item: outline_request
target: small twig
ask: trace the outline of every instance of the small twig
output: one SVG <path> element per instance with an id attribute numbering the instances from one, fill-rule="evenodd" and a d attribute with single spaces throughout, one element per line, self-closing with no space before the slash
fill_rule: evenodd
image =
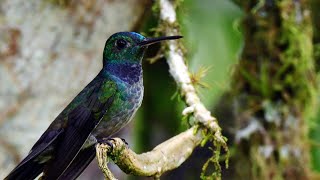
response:
<path id="1" fill-rule="evenodd" d="M 210 111 L 208 111 L 200 100 L 199 96 L 197 95 L 196 90 L 192 83 L 188 69 L 184 61 L 183 53 L 177 41 L 167 41 L 169 48 L 167 57 L 167 61 L 169 66 L 169 71 L 180 88 L 181 94 L 185 99 L 186 104 L 188 105 L 183 112 L 183 115 L 192 114 L 193 112 L 196 121 L 202 124 L 213 132 L 216 140 L 217 141 L 226 148 L 226 142 L 224 138 L 221 133 L 221 129 L 218 124 L 216 119 L 211 115 Z M 175 35 L 179 34 L 178 28 L 176 29 L 174 24 L 177 23 L 176 17 L 176 13 L 173 5 L 170 1 L 166 0 L 160 0 L 160 16 L 161 20 L 165 22 L 165 24 L 172 24 L 172 28 L 166 28 L 166 35 Z"/>

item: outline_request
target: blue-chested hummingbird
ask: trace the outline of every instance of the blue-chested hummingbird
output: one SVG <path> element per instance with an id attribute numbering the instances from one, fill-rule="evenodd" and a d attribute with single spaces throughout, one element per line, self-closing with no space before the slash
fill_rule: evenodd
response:
<path id="1" fill-rule="evenodd" d="M 29 153 L 12 171 L 5 179 L 10 180 L 22 180 L 34 179 L 41 173 L 43 173 L 42 179 L 46 180 L 65 179 L 74 179 L 79 176 L 92 160 L 95 156 L 95 144 L 104 138 L 108 138 L 123 127 L 130 121 L 141 104 L 143 97 L 142 59 L 145 51 L 149 45 L 160 41 L 178 39 L 183 36 L 171 36 L 156 38 L 147 38 L 135 32 L 121 32 L 113 34 L 106 42 L 103 53 L 103 68 L 98 74 L 71 102 L 55 119 L 34 145 Z"/>

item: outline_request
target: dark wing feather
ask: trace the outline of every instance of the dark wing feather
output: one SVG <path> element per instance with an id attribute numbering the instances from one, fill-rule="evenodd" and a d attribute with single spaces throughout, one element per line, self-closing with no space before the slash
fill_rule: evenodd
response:
<path id="1" fill-rule="evenodd" d="M 78 153 L 76 157 L 68 167 L 59 178 L 59 180 L 70 180 L 75 179 L 81 174 L 94 158 L 96 154 L 95 146 L 90 146 L 90 147 L 83 149 Z"/>
<path id="2" fill-rule="evenodd" d="M 59 178 L 69 166 L 79 152 L 82 146 L 90 134 L 100 121 L 105 113 L 113 102 L 113 93 L 110 93 L 111 95 L 106 101 L 102 102 L 99 99 L 99 95 L 101 95 L 101 87 L 105 81 L 101 80 L 102 81 L 97 81 L 94 85 L 95 87 L 88 95 L 85 102 L 83 102 L 76 107 L 71 111 L 70 111 L 68 116 L 67 125 L 64 129 L 63 137 L 58 141 L 61 141 L 57 145 L 54 159 L 46 167 L 44 173 L 44 179 L 51 180 Z"/>
<path id="3" fill-rule="evenodd" d="M 46 174 L 54 179 L 60 176 L 68 167 L 78 153 L 81 147 L 91 132 L 99 122 L 102 117 L 112 103 L 114 94 L 117 90 L 111 87 L 107 94 L 109 95 L 104 102 L 100 102 L 98 98 L 101 93 L 101 87 L 106 81 L 105 79 L 98 75 L 92 82 L 88 84 L 86 88 L 80 92 L 77 96 L 49 127 L 35 144 L 28 155 L 5 179 L 9 180 L 13 179 L 17 180 L 22 179 L 26 180 L 35 178 L 44 170 Z M 84 162 L 82 170 L 77 172 L 79 174 L 82 172 L 88 163 L 84 160 L 80 159 L 80 157 L 85 158 L 90 162 L 94 156 L 91 151 L 84 151 L 77 161 L 80 162 Z M 68 172 L 68 176 L 72 176 L 72 168 Z M 54 156 L 55 159 L 50 162 L 47 161 Z M 108 85 L 103 88 L 104 92 L 108 87 Z M 76 165 L 70 165 L 72 167 L 76 167 Z M 108 84 L 113 85 L 110 81 Z"/>
<path id="4" fill-rule="evenodd" d="M 17 165 L 15 169 L 13 169 L 10 173 L 5 179 L 8 180 L 17 180 L 22 179 L 26 180 L 35 178 L 42 172 L 44 167 L 44 163 L 39 162 L 39 160 L 37 159 L 40 154 L 44 152 L 47 148 L 55 143 L 59 136 L 63 131 L 63 129 L 59 129 L 59 130 L 46 131 L 40 138 L 30 151 L 26 158 L 23 159 L 21 163 Z"/>

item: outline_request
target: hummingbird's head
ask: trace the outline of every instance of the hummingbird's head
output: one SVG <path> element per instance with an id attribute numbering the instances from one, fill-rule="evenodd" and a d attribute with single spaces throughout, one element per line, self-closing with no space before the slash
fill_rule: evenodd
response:
<path id="1" fill-rule="evenodd" d="M 134 63 L 140 63 L 143 57 L 144 53 L 148 46 L 148 45 L 159 42 L 164 40 L 177 39 L 181 38 L 183 36 L 171 36 L 156 38 L 147 38 L 138 33 L 134 32 L 120 32 L 113 34 L 106 42 L 103 54 L 103 65 L 107 64 L 111 62 L 116 63 L 120 63 L 124 61 Z"/>

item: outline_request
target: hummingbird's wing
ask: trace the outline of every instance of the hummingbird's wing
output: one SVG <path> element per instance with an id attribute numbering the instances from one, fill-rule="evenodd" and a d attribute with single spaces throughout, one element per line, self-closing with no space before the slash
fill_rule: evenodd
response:
<path id="1" fill-rule="evenodd" d="M 95 79 L 88 84 L 74 99 L 58 117 L 52 123 L 35 144 L 26 158 L 5 178 L 6 180 L 17 179 L 33 179 L 39 175 L 44 170 L 47 179 L 56 179 L 60 176 L 73 160 L 76 156 L 89 135 L 99 122 L 112 103 L 114 95 L 117 91 L 117 89 L 113 83 L 98 75 Z"/>
<path id="2" fill-rule="evenodd" d="M 81 103 L 68 113 L 67 120 L 67 124 L 61 137 L 58 144 L 55 148 L 54 160 L 50 161 L 46 167 L 44 171 L 45 179 L 56 179 L 60 177 L 69 166 L 77 155 L 88 137 L 95 127 L 98 125 L 106 111 L 108 110 L 112 103 L 114 98 L 113 98 L 117 90 L 114 83 L 101 78 L 101 79 L 95 80 L 94 86 L 91 91 L 87 95 L 86 100 Z"/>
<path id="3" fill-rule="evenodd" d="M 91 146 L 84 149 L 81 149 L 81 150 L 77 155 L 76 157 L 72 162 L 64 171 L 59 177 L 59 179 L 64 180 L 72 180 L 77 178 L 86 168 L 91 162 L 94 158 L 96 154 L 96 151 L 95 146 Z"/>

